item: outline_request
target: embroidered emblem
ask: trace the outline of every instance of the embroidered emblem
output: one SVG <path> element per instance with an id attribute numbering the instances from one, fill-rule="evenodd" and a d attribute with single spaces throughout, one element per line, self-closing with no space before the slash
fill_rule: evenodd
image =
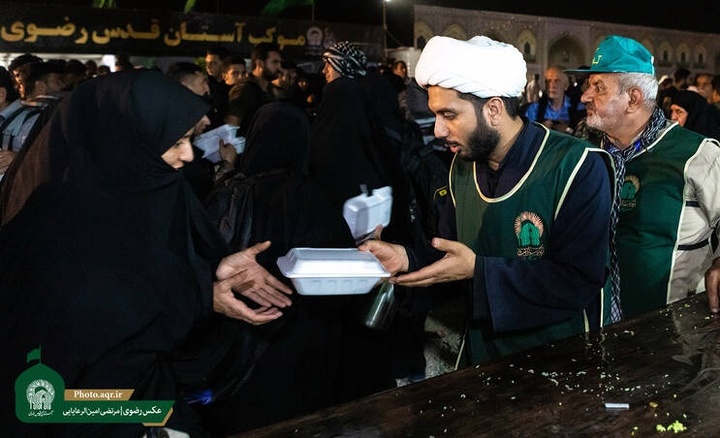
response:
<path id="1" fill-rule="evenodd" d="M 620 204 L 619 208 L 621 212 L 624 211 L 628 211 L 634 209 L 636 206 L 636 196 L 640 188 L 640 182 L 638 178 L 634 175 L 626 175 L 621 191 L 620 196 Z"/>
<path id="2" fill-rule="evenodd" d="M 535 259 L 542 257 L 544 254 L 544 246 L 542 242 L 542 238 L 544 233 L 544 225 L 542 219 L 536 213 L 524 211 L 517 216 L 514 223 L 514 228 L 518 243 L 517 256 L 522 258 Z"/>

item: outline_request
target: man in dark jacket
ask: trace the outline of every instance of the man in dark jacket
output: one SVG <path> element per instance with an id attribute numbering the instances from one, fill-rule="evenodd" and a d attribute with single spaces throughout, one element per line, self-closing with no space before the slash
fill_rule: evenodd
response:
<path id="1" fill-rule="evenodd" d="M 275 85 L 271 83 L 279 74 L 282 60 L 279 47 L 276 43 L 258 43 L 251 53 L 251 70 L 249 76 L 243 80 L 241 80 L 230 89 L 228 108 L 225 118 L 225 122 L 240 127 L 238 131 L 239 135 L 246 135 L 253 116 L 262 105 L 276 100 L 279 94 L 274 91 Z"/>
<path id="2" fill-rule="evenodd" d="M 432 246 L 442 254 L 434 256 L 416 249 L 374 240 L 366 242 L 359 249 L 372 251 L 394 276 L 389 280 L 395 284 L 417 287 L 452 281 L 466 281 L 471 293 L 465 360 L 475 364 L 596 328 L 604 323 L 600 311 L 609 247 L 609 221 L 612 197 L 611 172 L 608 154 L 572 137 L 524 120 L 519 113 L 521 95 L 526 82 L 526 65 L 522 54 L 513 46 L 479 35 L 465 42 L 437 35 L 429 40 L 414 71 L 419 84 L 428 89 L 429 106 L 436 115 L 435 133 L 455 154 L 450 171 L 450 189 L 453 201 L 442 214 L 439 236 L 432 239 Z"/>

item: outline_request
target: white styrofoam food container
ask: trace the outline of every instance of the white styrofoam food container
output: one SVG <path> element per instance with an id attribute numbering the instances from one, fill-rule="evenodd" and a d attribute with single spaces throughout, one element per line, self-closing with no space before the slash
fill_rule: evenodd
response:
<path id="1" fill-rule="evenodd" d="M 390 276 L 376 257 L 368 251 L 361 251 L 355 248 L 293 248 L 284 256 L 278 258 L 277 264 L 284 276 L 290 278 L 298 293 L 304 295 L 340 295 L 363 294 L 367 293 L 382 279 Z"/>
<path id="2" fill-rule="evenodd" d="M 392 203 L 392 189 L 390 186 L 374 189 L 370 195 L 362 194 L 349 199 L 344 204 L 343 215 L 350 228 L 354 238 L 358 239 L 373 232 L 377 225 L 381 225 L 385 227 L 390 223 Z"/>
<path id="3" fill-rule="evenodd" d="M 237 154 L 243 153 L 245 145 L 245 137 L 237 137 L 238 126 L 228 124 L 224 124 L 212 130 L 203 133 L 195 137 L 192 144 L 204 151 L 203 157 L 214 163 L 220 162 L 221 158 L 219 153 L 220 141 L 231 144 L 235 147 Z"/>

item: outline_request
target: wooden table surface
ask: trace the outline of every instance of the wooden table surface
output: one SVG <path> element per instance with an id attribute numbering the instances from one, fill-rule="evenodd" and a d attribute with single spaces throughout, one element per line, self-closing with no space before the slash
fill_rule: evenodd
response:
<path id="1" fill-rule="evenodd" d="M 512 355 L 486 365 L 470 367 L 396 389 L 390 390 L 302 417 L 281 422 L 234 437 L 477 437 L 643 437 L 647 436 L 720 437 L 720 317 L 709 313 L 704 292 L 674 304 L 665 309 L 608 327 L 600 334 L 590 337 L 575 337 L 550 345 Z M 606 407 L 606 403 L 624 403 L 629 407 L 617 409 Z"/>

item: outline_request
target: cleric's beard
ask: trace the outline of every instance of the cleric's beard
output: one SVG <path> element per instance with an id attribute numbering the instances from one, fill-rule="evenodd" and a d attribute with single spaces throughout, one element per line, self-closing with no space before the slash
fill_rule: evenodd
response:
<path id="1" fill-rule="evenodd" d="M 477 128 L 470 136 L 467 143 L 467 149 L 459 154 L 461 158 L 467 161 L 487 162 L 489 156 L 497 146 L 500 140 L 500 136 L 498 131 L 489 126 L 480 114 L 477 118 Z"/>

